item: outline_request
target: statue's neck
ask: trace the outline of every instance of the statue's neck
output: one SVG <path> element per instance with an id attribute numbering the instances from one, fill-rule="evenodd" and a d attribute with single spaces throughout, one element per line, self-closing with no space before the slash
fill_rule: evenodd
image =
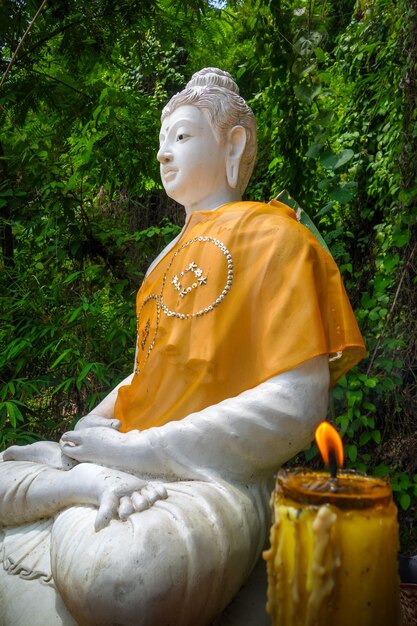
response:
<path id="1" fill-rule="evenodd" d="M 238 190 L 230 188 L 226 190 L 223 189 L 213 193 L 208 197 L 192 205 L 185 206 L 186 215 L 188 216 L 195 211 L 207 211 L 214 210 L 223 205 L 232 202 L 240 201 L 242 197 Z"/>

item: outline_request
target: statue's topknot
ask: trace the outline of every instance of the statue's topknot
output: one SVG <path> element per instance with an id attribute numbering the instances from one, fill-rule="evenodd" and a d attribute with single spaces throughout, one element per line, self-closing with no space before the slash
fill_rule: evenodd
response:
<path id="1" fill-rule="evenodd" d="M 226 89 L 238 95 L 240 94 L 239 89 L 233 78 L 228 72 L 212 67 L 207 67 L 193 74 L 190 80 L 186 85 L 186 89 L 198 86 L 202 87 L 211 86 L 217 86 Z"/>

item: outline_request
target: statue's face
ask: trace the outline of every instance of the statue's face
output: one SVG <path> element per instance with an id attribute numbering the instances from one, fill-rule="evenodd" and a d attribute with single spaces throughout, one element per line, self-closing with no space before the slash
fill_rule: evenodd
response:
<path id="1" fill-rule="evenodd" d="M 202 210 L 211 208 L 215 197 L 219 196 L 219 191 L 227 186 L 226 167 L 226 157 L 227 145 L 218 140 L 208 119 L 202 110 L 192 105 L 182 105 L 163 120 L 160 135 L 160 147 L 157 156 L 160 163 L 161 179 L 167 195 L 184 205 L 187 210 Z"/>

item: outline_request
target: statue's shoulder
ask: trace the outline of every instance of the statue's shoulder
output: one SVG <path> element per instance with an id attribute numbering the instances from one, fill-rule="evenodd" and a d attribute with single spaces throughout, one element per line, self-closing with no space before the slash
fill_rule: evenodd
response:
<path id="1" fill-rule="evenodd" d="M 234 229 L 236 234 L 240 233 L 245 238 L 251 237 L 262 243 L 262 246 L 268 245 L 278 248 L 281 254 L 283 241 L 286 249 L 299 253 L 301 249 L 314 251 L 316 257 L 323 257 L 327 263 L 332 257 L 325 241 L 307 214 L 297 205 L 297 210 L 285 202 L 281 202 L 278 198 L 266 203 L 251 201 L 243 201 L 229 204 L 227 208 L 231 222 L 230 226 Z"/>
<path id="2" fill-rule="evenodd" d="M 277 236 L 278 232 L 283 235 L 288 234 L 288 230 L 295 231 L 299 229 L 299 223 L 295 211 L 290 207 L 278 201 L 274 200 L 268 203 L 246 200 L 226 205 L 224 211 L 227 215 L 231 227 L 245 232 L 250 231 L 260 233 L 270 233 L 271 237 Z"/>
<path id="3" fill-rule="evenodd" d="M 287 221 L 297 224 L 297 216 L 295 211 L 287 205 L 275 199 L 268 203 L 247 200 L 226 204 L 223 211 L 229 214 L 232 219 L 247 221 L 263 219 L 274 222 Z"/>

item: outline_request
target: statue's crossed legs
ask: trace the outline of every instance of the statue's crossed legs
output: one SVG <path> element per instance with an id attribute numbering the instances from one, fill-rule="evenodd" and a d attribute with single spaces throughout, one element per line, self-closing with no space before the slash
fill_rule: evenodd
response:
<path id="1" fill-rule="evenodd" d="M 75 624 L 104 626 L 117 624 L 125 626 L 203 625 L 211 622 L 233 598 L 253 568 L 265 540 L 268 492 L 252 486 L 244 490 L 222 482 L 185 481 L 166 484 L 169 498 L 156 501 L 149 509 L 132 514 L 126 521 L 115 520 L 97 533 L 94 527 L 97 509 L 87 505 L 71 507 L 57 514 L 53 518 L 5 530 L 2 547 L 3 564 L 0 589 L 8 601 L 0 626 L 71 626 Z M 24 492 L 33 475 L 49 470 L 34 463 L 14 461 L 0 464 L 0 483 L 13 472 L 15 507 L 24 506 Z"/>

